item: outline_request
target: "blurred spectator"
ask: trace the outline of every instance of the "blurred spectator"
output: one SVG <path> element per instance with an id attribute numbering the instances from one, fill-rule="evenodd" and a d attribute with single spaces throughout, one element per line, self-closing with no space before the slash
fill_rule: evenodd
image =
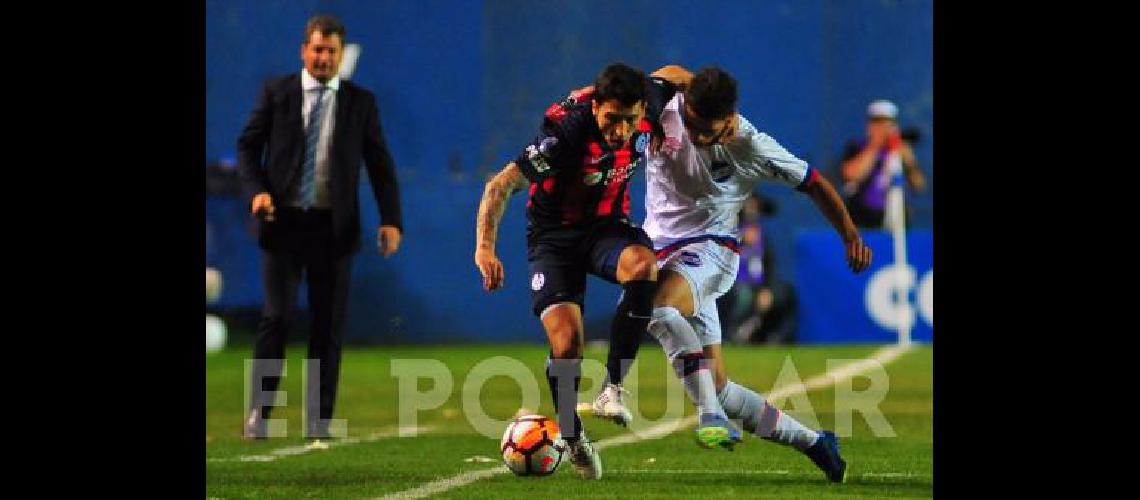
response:
<path id="1" fill-rule="evenodd" d="M 920 138 L 917 129 L 908 129 L 906 134 L 900 134 L 897 121 L 898 108 L 888 100 L 877 100 L 868 105 L 868 117 L 865 139 L 848 141 L 843 154 L 840 172 L 847 208 L 855 224 L 859 227 L 877 229 L 882 228 L 886 195 L 891 182 L 891 174 L 887 168 L 888 144 L 892 136 L 900 135 L 903 140 L 901 154 L 905 177 L 910 188 L 918 192 L 925 191 L 925 179 L 916 161 L 912 146 Z"/>
<path id="2" fill-rule="evenodd" d="M 754 194 L 745 202 L 740 217 L 741 229 L 740 265 L 737 278 L 732 288 L 717 301 L 723 330 L 736 342 L 794 343 L 798 314 L 798 302 L 793 286 L 775 276 L 770 242 L 765 236 L 761 222 L 761 215 L 768 216 L 775 214 L 776 207 L 773 203 Z"/>

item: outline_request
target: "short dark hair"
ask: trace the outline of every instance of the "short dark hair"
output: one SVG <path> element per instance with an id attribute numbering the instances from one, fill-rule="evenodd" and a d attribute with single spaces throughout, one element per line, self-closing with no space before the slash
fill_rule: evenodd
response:
<path id="1" fill-rule="evenodd" d="M 685 92 L 685 100 L 695 114 L 702 119 L 711 120 L 723 119 L 735 112 L 738 97 L 737 82 L 731 75 L 717 67 L 706 67 L 698 72 L 693 78 L 688 88 Z"/>
<path id="2" fill-rule="evenodd" d="M 308 43 L 311 39 L 312 34 L 317 31 L 321 32 L 326 37 L 336 33 L 339 36 L 343 45 L 346 32 L 344 25 L 335 17 L 327 15 L 318 15 L 309 19 L 306 25 L 304 43 Z"/>
<path id="3" fill-rule="evenodd" d="M 614 63 L 604 68 L 597 77 L 594 84 L 594 101 L 600 103 L 611 100 L 616 100 L 623 106 L 634 106 L 637 102 L 646 100 L 648 80 L 644 73 L 623 63 Z"/>

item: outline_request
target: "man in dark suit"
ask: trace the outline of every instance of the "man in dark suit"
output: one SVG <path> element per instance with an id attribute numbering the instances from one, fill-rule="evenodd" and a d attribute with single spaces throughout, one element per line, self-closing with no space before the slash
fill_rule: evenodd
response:
<path id="1" fill-rule="evenodd" d="M 379 250 L 386 258 L 397 251 L 402 233 L 398 188 L 393 163 L 382 134 L 374 94 L 337 76 L 344 48 L 345 28 L 333 17 L 317 16 L 308 21 L 300 54 L 305 68 L 301 72 L 268 81 L 238 141 L 239 168 L 244 194 L 250 202 L 251 213 L 259 219 L 258 239 L 261 250 L 265 300 L 255 346 L 249 412 L 242 434 L 247 440 L 267 437 L 266 421 L 279 381 L 288 322 L 302 274 L 306 276 L 311 317 L 308 358 L 305 431 L 307 437 L 329 437 L 329 424 L 334 408 L 340 360 L 341 338 L 352 255 L 360 246 L 360 220 L 357 196 L 361 162 L 366 168 L 373 193 L 380 208 L 381 225 L 376 236 Z M 313 396 L 313 388 L 319 385 L 319 399 Z"/>

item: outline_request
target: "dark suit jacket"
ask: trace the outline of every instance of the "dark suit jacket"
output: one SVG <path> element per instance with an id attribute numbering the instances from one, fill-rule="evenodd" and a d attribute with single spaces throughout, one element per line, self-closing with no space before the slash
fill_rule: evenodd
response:
<path id="1" fill-rule="evenodd" d="M 335 124 L 330 144 L 329 187 L 335 245 L 338 251 L 345 253 L 359 249 L 360 235 L 358 188 L 361 162 L 367 170 L 372 190 L 380 210 L 381 225 L 393 225 L 403 230 L 400 208 L 398 187 L 392 159 L 382 134 L 376 100 L 372 93 L 348 81 L 342 80 L 336 95 Z M 288 186 L 301 175 L 305 140 L 302 115 L 303 101 L 300 72 L 266 82 L 256 105 L 238 140 L 238 166 L 247 208 L 256 193 L 267 192 L 272 196 L 275 208 L 284 206 Z M 259 222 L 258 240 L 261 247 L 270 250 L 282 248 L 284 240 L 272 223 Z"/>

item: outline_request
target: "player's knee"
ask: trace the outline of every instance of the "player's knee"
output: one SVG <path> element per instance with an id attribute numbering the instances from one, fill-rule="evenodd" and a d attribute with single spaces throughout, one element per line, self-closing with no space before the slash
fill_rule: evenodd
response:
<path id="1" fill-rule="evenodd" d="M 630 246 L 623 252 L 622 265 L 625 281 L 640 280 L 656 281 L 657 277 L 657 265 L 656 258 L 652 251 L 644 247 L 638 246 Z"/>
<path id="2" fill-rule="evenodd" d="M 678 301 L 678 295 L 675 290 L 670 287 L 660 286 L 655 294 L 653 303 L 655 308 L 661 308 L 665 307 L 676 308 Z"/>
<path id="3" fill-rule="evenodd" d="M 656 262 L 652 257 L 644 259 L 640 258 L 634 262 L 631 271 L 631 280 L 656 281 L 657 277 L 657 267 Z"/>
<path id="4" fill-rule="evenodd" d="M 663 275 L 654 297 L 653 303 L 655 308 L 671 307 L 677 310 L 681 315 L 686 317 L 694 315 L 694 308 L 688 281 L 674 272 L 670 272 Z"/>
<path id="5" fill-rule="evenodd" d="M 576 359 L 581 357 L 582 353 L 581 336 L 575 327 L 569 325 L 557 325 L 549 329 L 549 334 L 552 354 L 555 359 Z"/>
<path id="6" fill-rule="evenodd" d="M 552 354 L 555 359 L 578 359 L 582 357 L 582 350 L 580 342 L 578 342 L 576 338 L 571 338 L 564 342 L 561 342 L 552 346 Z"/>

